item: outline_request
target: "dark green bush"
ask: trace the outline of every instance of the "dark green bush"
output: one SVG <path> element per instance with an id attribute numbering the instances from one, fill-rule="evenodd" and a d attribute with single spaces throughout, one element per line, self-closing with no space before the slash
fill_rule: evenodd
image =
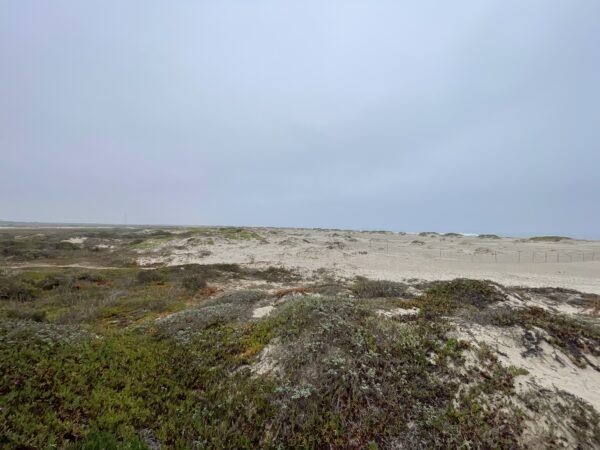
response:
<path id="1" fill-rule="evenodd" d="M 236 304 L 251 304 L 261 300 L 266 297 L 266 293 L 261 291 L 251 290 L 240 290 L 225 294 L 206 303 L 209 304 L 223 304 L 227 303 Z"/>
<path id="2" fill-rule="evenodd" d="M 191 274 L 184 277 L 181 282 L 183 287 L 187 290 L 191 292 L 195 292 L 206 287 L 207 285 L 206 279 L 201 276 Z"/>
<path id="3" fill-rule="evenodd" d="M 9 299 L 19 301 L 27 301 L 35 299 L 38 295 L 36 287 L 27 282 L 12 276 L 0 276 L 0 299 Z"/>
<path id="4" fill-rule="evenodd" d="M 292 270 L 282 267 L 271 266 L 265 269 L 247 269 L 245 272 L 249 277 L 266 281 L 273 282 L 290 282 L 300 279 L 299 275 L 295 273 Z"/>
<path id="5" fill-rule="evenodd" d="M 66 241 L 62 241 L 55 244 L 54 243 L 54 247 L 58 250 L 65 250 L 70 251 L 77 250 L 81 248 L 80 246 L 71 242 Z"/>
<path id="6" fill-rule="evenodd" d="M 401 297 L 407 294 L 407 286 L 402 283 L 383 280 L 371 280 L 364 278 L 359 278 L 353 285 L 351 289 L 359 298 L 386 298 Z"/>
<path id="7" fill-rule="evenodd" d="M 138 272 L 137 275 L 137 281 L 140 283 L 157 283 L 166 282 L 167 278 L 166 274 L 160 269 L 146 269 Z"/>
<path id="8" fill-rule="evenodd" d="M 426 292 L 427 296 L 442 298 L 457 306 L 468 305 L 479 307 L 483 307 L 498 302 L 504 301 L 507 297 L 496 289 L 492 283 L 488 281 L 473 280 L 467 279 L 456 279 L 451 281 L 436 283 Z"/>
<path id="9" fill-rule="evenodd" d="M 46 311 L 40 311 L 24 309 L 12 309 L 7 311 L 7 317 L 12 319 L 27 320 L 31 320 L 37 322 L 41 322 L 45 321 L 46 317 Z"/>
<path id="10" fill-rule="evenodd" d="M 92 431 L 86 435 L 84 440 L 68 447 L 68 450 L 147 450 L 150 448 L 142 442 L 139 438 L 135 437 L 123 440 L 119 440 L 113 435 L 109 433 L 97 431 Z"/>

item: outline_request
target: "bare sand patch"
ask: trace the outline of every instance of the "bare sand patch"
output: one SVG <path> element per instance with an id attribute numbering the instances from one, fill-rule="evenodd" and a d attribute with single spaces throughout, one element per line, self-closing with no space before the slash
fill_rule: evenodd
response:
<path id="1" fill-rule="evenodd" d="M 388 318 L 396 317 L 401 316 L 413 316 L 418 314 L 421 309 L 414 307 L 412 308 L 397 308 L 389 310 L 380 309 L 376 310 L 376 314 L 381 317 Z"/>
<path id="2" fill-rule="evenodd" d="M 252 317 L 255 318 L 262 318 L 268 316 L 275 308 L 275 307 L 271 305 L 266 305 L 268 306 L 259 307 L 254 309 L 252 313 Z"/>

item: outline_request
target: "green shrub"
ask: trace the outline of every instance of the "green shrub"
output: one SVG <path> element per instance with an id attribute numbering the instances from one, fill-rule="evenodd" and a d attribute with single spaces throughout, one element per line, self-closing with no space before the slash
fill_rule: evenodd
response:
<path id="1" fill-rule="evenodd" d="M 146 269 L 138 272 L 137 275 L 137 281 L 140 283 L 155 283 L 166 282 L 167 278 L 166 274 L 160 269 Z"/>
<path id="2" fill-rule="evenodd" d="M 278 414 L 270 421 L 270 426 L 278 430 L 279 442 L 283 448 L 361 448 L 377 446 L 383 448 L 459 448 L 469 443 L 474 448 L 515 448 L 521 429 L 521 419 L 510 404 L 494 403 L 493 398 L 509 398 L 513 392 L 513 375 L 489 354 L 481 353 L 477 368 L 464 368 L 462 352 L 468 347 L 466 343 L 445 337 L 447 326 L 435 321 L 402 321 L 377 319 L 366 305 L 351 299 L 329 298 L 304 298 L 284 305 L 261 325 L 278 338 L 276 346 L 277 381 L 276 400 L 281 407 Z M 485 370 L 486 376 L 481 377 L 479 369 Z M 470 380 L 466 387 L 462 380 Z"/>
<path id="3" fill-rule="evenodd" d="M 487 281 L 464 279 L 457 279 L 447 282 L 442 282 L 434 284 L 426 293 L 427 296 L 441 298 L 446 300 L 457 307 L 468 305 L 478 307 L 484 307 L 494 303 L 504 301 L 506 296 L 496 289 L 492 283 Z"/>
<path id="4" fill-rule="evenodd" d="M 49 257 L 53 250 L 45 245 L 38 239 L 17 239 L 13 236 L 6 234 L 0 238 L 0 256 L 12 259 L 16 259 L 31 260 L 41 258 Z"/>
<path id="5" fill-rule="evenodd" d="M 258 279 L 271 282 L 290 282 L 298 280 L 300 276 L 289 269 L 282 267 L 277 267 L 271 266 L 265 269 L 247 269 L 243 273 L 247 275 L 252 278 Z"/>
<path id="6" fill-rule="evenodd" d="M 41 322 L 45 321 L 46 317 L 46 311 L 40 311 L 25 309 L 11 309 L 7 311 L 7 317 L 12 319 L 27 320 L 31 320 L 37 322 Z"/>
<path id="7" fill-rule="evenodd" d="M 570 237 L 558 236 L 537 236 L 529 238 L 529 241 L 536 242 L 559 242 L 563 240 L 571 240 L 571 238 Z"/>
<path id="8" fill-rule="evenodd" d="M 201 276 L 197 275 L 191 275 L 193 274 L 185 276 L 182 280 L 182 286 L 187 290 L 191 292 L 195 292 L 206 287 L 207 287 L 207 283 L 205 279 Z"/>
<path id="9" fill-rule="evenodd" d="M 92 431 L 86 435 L 85 440 L 67 447 L 71 450 L 147 450 L 150 448 L 143 443 L 140 439 L 136 437 L 124 440 L 123 441 L 119 440 L 113 435 L 109 433 L 96 431 Z"/>
<path id="10" fill-rule="evenodd" d="M 35 286 L 14 276 L 0 276 L 0 299 L 9 299 L 19 301 L 27 301 L 35 299 L 38 295 L 38 291 Z"/>
<path id="11" fill-rule="evenodd" d="M 262 291 L 250 290 L 240 290 L 238 291 L 231 292 L 223 295 L 214 299 L 208 301 L 206 304 L 223 304 L 227 303 L 234 304 L 252 304 L 258 302 L 266 297 L 266 293 Z"/>
<path id="12" fill-rule="evenodd" d="M 165 448 L 190 448 L 195 441 L 203 448 L 257 448 L 265 438 L 264 426 L 274 407 L 268 400 L 271 385 L 251 378 L 245 371 L 235 371 L 245 362 L 238 357 L 257 342 L 252 329 L 236 330 L 224 325 L 205 330 L 189 347 L 178 346 L 168 339 L 158 340 L 148 335 L 136 333 L 118 333 L 79 343 L 56 343 L 48 345 L 33 338 L 0 342 L 0 446 L 7 448 L 57 448 L 76 442 L 76 448 L 144 448 L 134 436 L 149 428 Z"/>
<path id="13" fill-rule="evenodd" d="M 55 244 L 54 243 L 54 247 L 58 250 L 65 250 L 70 251 L 77 250 L 81 248 L 80 246 L 71 242 L 66 241 L 62 241 Z"/>
<path id="14" fill-rule="evenodd" d="M 407 286 L 403 283 L 381 280 L 369 280 L 365 278 L 358 278 L 351 288 L 354 293 L 360 298 L 384 298 L 401 297 L 407 294 Z"/>

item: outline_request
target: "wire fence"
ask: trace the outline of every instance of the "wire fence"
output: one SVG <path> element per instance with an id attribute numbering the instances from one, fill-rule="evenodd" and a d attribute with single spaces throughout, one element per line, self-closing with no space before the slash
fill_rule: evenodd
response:
<path id="1" fill-rule="evenodd" d="M 356 240 L 350 243 L 349 247 L 361 252 L 382 254 L 410 259 L 417 256 L 431 259 L 478 263 L 564 263 L 600 261 L 600 247 L 590 247 L 586 249 L 570 249 L 566 248 L 552 249 L 517 249 L 519 250 L 490 248 L 482 246 L 475 248 L 455 249 L 444 247 L 437 247 L 419 242 L 398 241 L 381 239 L 370 239 L 368 240 Z"/>

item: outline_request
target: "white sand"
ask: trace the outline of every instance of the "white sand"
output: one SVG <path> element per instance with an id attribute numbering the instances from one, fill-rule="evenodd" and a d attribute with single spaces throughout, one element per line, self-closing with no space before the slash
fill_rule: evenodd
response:
<path id="1" fill-rule="evenodd" d="M 400 316 L 410 316 L 417 315 L 421 309 L 414 307 L 412 308 L 397 308 L 389 310 L 380 309 L 375 311 L 377 315 L 386 318 L 390 318 Z"/>
<path id="2" fill-rule="evenodd" d="M 268 305 L 269 306 L 259 307 L 254 309 L 252 315 L 253 318 L 262 318 L 267 316 L 275 309 L 274 306 Z"/>
<path id="3" fill-rule="evenodd" d="M 549 344 L 545 339 L 539 345 L 539 354 L 531 355 L 526 354 L 522 339 L 524 330 L 518 327 L 511 327 L 503 328 L 492 326 L 485 326 L 469 323 L 458 327 L 458 337 L 465 340 L 486 344 L 494 351 L 501 362 L 507 366 L 513 366 L 526 369 L 529 373 L 524 379 L 525 384 L 529 378 L 539 385 L 550 389 L 555 388 L 568 392 L 589 402 L 600 413 L 600 373 L 591 367 L 581 368 L 577 367 L 565 353 Z M 599 364 L 598 358 L 588 355 L 595 365 Z M 543 330 L 539 329 L 535 331 L 541 335 L 545 334 Z"/>
<path id="4" fill-rule="evenodd" d="M 71 238 L 63 240 L 62 242 L 68 242 L 74 244 L 81 244 L 88 238 L 86 237 L 71 237 Z"/>

